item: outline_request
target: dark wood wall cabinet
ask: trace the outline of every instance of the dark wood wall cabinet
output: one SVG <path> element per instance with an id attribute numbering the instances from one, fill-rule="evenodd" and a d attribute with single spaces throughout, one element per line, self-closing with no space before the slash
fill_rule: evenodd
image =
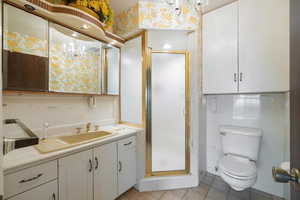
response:
<path id="1" fill-rule="evenodd" d="M 36 91 L 48 91 L 49 74 L 48 71 L 48 58 L 44 57 L 15 52 L 11 52 L 3 49 L 3 90 L 13 90 Z"/>

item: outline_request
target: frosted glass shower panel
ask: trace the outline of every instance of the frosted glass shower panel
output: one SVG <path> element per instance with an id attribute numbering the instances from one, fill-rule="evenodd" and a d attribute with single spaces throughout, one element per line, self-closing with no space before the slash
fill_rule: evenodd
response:
<path id="1" fill-rule="evenodd" d="M 167 53 L 152 53 L 151 81 L 152 101 L 151 121 L 152 127 L 152 172 L 159 172 L 183 170 L 186 170 L 185 156 L 186 151 L 185 140 L 186 140 L 185 133 L 185 54 Z"/>
<path id="2" fill-rule="evenodd" d="M 121 63 L 121 121 L 141 125 L 142 123 L 142 40 L 140 36 L 136 38 L 131 40 L 125 43 L 125 44 L 121 51 L 122 55 Z"/>

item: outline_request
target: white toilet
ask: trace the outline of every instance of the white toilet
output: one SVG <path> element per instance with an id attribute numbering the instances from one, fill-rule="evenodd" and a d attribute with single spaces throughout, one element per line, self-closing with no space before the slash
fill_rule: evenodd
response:
<path id="1" fill-rule="evenodd" d="M 260 143 L 262 136 L 262 132 L 260 129 L 252 128 L 241 127 L 231 126 L 221 126 L 220 131 L 223 151 L 224 155 L 219 162 L 219 172 L 222 179 L 227 183 L 234 189 L 238 191 L 241 191 L 253 186 L 256 182 L 257 178 L 257 172 L 256 163 L 260 147 Z"/>

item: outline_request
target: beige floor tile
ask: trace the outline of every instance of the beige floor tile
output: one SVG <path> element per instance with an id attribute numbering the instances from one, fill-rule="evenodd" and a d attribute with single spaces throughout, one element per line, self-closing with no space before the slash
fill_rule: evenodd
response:
<path id="1" fill-rule="evenodd" d="M 210 186 L 203 183 L 202 183 L 197 187 L 191 188 L 191 190 L 199 192 L 202 196 L 206 196 L 209 190 Z"/>
<path id="2" fill-rule="evenodd" d="M 187 192 L 188 189 L 180 189 L 178 190 L 170 190 L 165 192 L 160 199 L 161 200 L 182 200 L 182 199 Z"/>
<path id="3" fill-rule="evenodd" d="M 143 192 L 149 195 L 155 199 L 155 200 L 159 200 L 166 191 L 153 191 L 149 192 Z"/>
<path id="4" fill-rule="evenodd" d="M 220 191 L 214 188 L 210 188 L 208 194 L 207 193 L 207 198 L 214 200 L 226 200 L 227 192 Z"/>
<path id="5" fill-rule="evenodd" d="M 202 194 L 194 190 L 190 189 L 185 195 L 183 198 L 183 200 L 204 200 L 206 196 L 207 195 L 202 195 Z"/>

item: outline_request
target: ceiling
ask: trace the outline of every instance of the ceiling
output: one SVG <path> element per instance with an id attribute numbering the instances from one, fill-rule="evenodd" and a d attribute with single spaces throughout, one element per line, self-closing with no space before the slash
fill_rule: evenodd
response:
<path id="1" fill-rule="evenodd" d="M 111 6 L 115 13 L 115 15 L 117 15 L 121 13 L 121 12 L 130 8 L 134 6 L 139 0 L 111 0 L 110 1 Z M 204 12 L 206 12 L 222 6 L 226 4 L 230 3 L 237 0 L 209 0 L 209 5 L 204 7 Z M 166 0 L 140 0 L 141 1 L 146 1 L 159 2 L 163 2 Z"/>
<path id="2" fill-rule="evenodd" d="M 139 1 L 137 0 L 110 0 L 110 4 L 112 9 L 114 10 L 115 16 L 119 14 L 123 11 L 128 9 L 134 6 Z"/>

